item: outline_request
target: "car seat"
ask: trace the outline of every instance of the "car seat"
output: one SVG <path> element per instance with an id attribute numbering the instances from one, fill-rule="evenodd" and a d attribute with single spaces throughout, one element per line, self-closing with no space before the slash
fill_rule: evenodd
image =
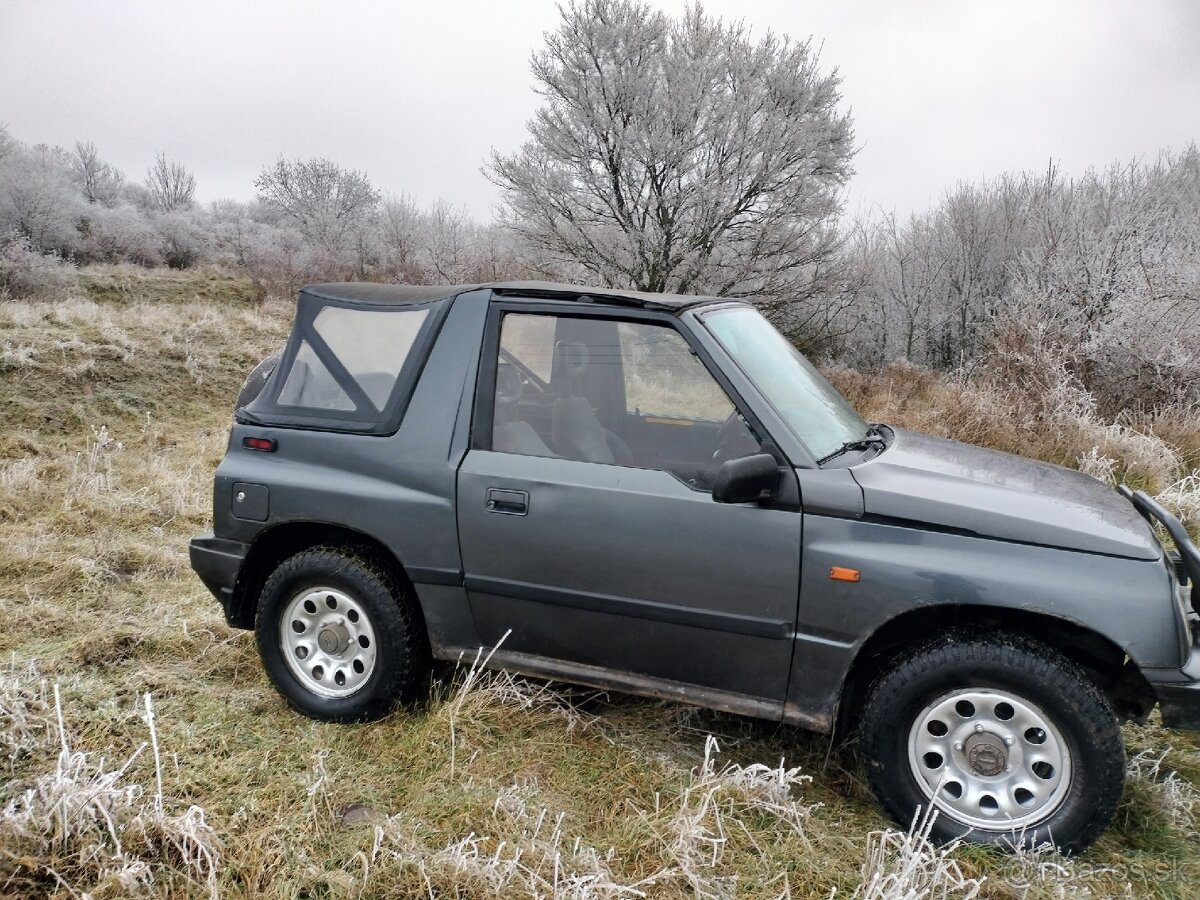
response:
<path id="1" fill-rule="evenodd" d="M 587 397 L 583 396 L 582 386 L 590 365 L 589 347 L 579 343 L 558 342 L 554 349 L 552 382 L 559 391 L 552 408 L 552 440 L 562 456 L 589 462 L 630 466 L 633 462 L 632 453 L 622 439 L 602 425 Z"/>
<path id="2" fill-rule="evenodd" d="M 529 423 L 518 417 L 518 405 L 523 392 L 522 378 L 516 367 L 510 363 L 500 362 L 497 368 L 497 373 L 492 440 L 492 449 L 501 452 L 533 456 L 552 457 L 557 456 L 545 443 Z"/>

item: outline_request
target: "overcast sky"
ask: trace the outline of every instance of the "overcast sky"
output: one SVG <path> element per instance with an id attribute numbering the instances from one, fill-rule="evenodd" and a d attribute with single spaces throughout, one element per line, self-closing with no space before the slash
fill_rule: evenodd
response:
<path id="1" fill-rule="evenodd" d="M 159 149 L 195 170 L 200 199 L 251 198 L 257 171 L 281 154 L 295 159 L 321 155 L 367 172 L 381 189 L 409 192 L 425 203 L 443 197 L 487 219 L 497 195 L 479 170 L 490 149 L 513 150 L 524 138 L 524 124 L 537 104 L 528 67 L 530 53 L 559 19 L 553 0 L 475 0 L 431 2 L 301 2 L 294 0 L 47 2 L 0 0 L 0 119 L 19 140 L 69 146 L 77 139 L 90 140 L 129 176 L 140 179 Z M 951 183 L 1020 168 L 1042 169 L 1053 156 L 1070 173 L 1195 142 L 1200 134 L 1200 3 L 1192 0 L 909 0 L 709 0 L 708 12 L 742 19 L 760 35 L 769 30 L 819 42 L 824 66 L 842 71 L 844 105 L 853 112 L 860 152 L 850 190 L 850 206 L 879 205 L 904 213 L 924 207 Z M 660 7 L 678 13 L 684 0 L 652 0 Z"/>

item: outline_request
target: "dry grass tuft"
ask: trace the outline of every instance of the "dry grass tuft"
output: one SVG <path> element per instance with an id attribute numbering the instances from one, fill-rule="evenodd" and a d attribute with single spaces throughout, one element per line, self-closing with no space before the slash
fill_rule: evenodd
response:
<path id="1" fill-rule="evenodd" d="M 1200 811 L 1200 790 L 1173 771 L 1164 772 L 1164 762 L 1171 751 L 1167 749 L 1156 750 L 1146 748 L 1130 758 L 1127 764 L 1127 778 L 1153 794 L 1155 809 L 1175 828 L 1189 834 L 1196 834 L 1197 816 Z"/>
<path id="2" fill-rule="evenodd" d="M 19 665 L 14 655 L 4 675 L 4 682 L 0 690 L 0 750 L 7 758 L 9 773 L 15 769 L 19 761 L 30 756 L 47 742 L 52 724 L 45 714 L 47 707 L 47 683 L 38 676 L 36 664 L 32 661 Z"/>
<path id="3" fill-rule="evenodd" d="M 521 715 L 528 721 L 541 721 L 562 726 L 569 732 L 594 724 L 596 719 L 577 708 L 567 693 L 554 689 L 550 683 L 522 678 L 510 672 L 486 669 L 492 657 L 511 632 L 507 632 L 486 654 L 481 647 L 469 666 L 464 670 L 460 662 L 451 685 L 451 697 L 440 709 L 438 715 L 447 721 L 450 743 L 449 773 L 451 778 L 455 777 L 463 723 L 486 727 L 490 724 L 501 723 L 510 715 Z"/>
<path id="4" fill-rule="evenodd" d="M 1200 469 L 1196 469 L 1168 486 L 1157 495 L 1159 500 L 1174 511 L 1186 525 L 1190 526 L 1194 532 L 1200 527 Z"/>
<path id="5" fill-rule="evenodd" d="M 714 900 L 737 896 L 737 875 L 728 873 L 726 854 L 739 829 L 749 836 L 748 820 L 766 815 L 779 830 L 795 836 L 808 852 L 813 851 L 804 831 L 819 804 L 802 804 L 791 796 L 793 789 L 811 781 L 798 767 L 786 768 L 783 760 L 775 768 L 759 763 L 744 766 L 732 763 L 717 768 L 715 759 L 720 750 L 716 739 L 710 735 L 706 737 L 703 761 L 681 793 L 676 810 L 660 828 L 666 841 L 668 857 L 694 896 Z"/>
<path id="6" fill-rule="evenodd" d="M 8 798 L 0 812 L 0 883 L 5 891 L 16 890 L 31 897 L 62 888 L 75 897 L 120 897 L 193 889 L 216 899 L 222 847 L 202 808 L 193 804 L 175 815 L 167 811 L 173 804 L 163 793 L 159 747 L 149 693 L 144 698 L 150 740 L 133 752 L 119 769 L 108 766 L 104 757 L 72 749 L 64 720 L 59 686 L 55 683 L 53 708 L 46 702 L 44 681 L 32 691 L 20 677 L 7 680 L 0 699 L 10 746 L 14 746 L 10 763 L 20 757 L 32 776 L 6 788 Z M 148 745 L 153 748 L 157 786 L 152 793 L 130 777 L 130 771 Z"/>
<path id="7" fill-rule="evenodd" d="M 868 836 L 867 853 L 862 869 L 862 883 L 853 895 L 864 900 L 946 900 L 953 898 L 967 900 L 976 897 L 983 888 L 986 878 L 969 878 L 964 875 L 959 865 L 952 857 L 959 843 L 937 848 L 930 842 L 929 836 L 938 813 L 930 807 L 923 814 L 918 810 L 907 833 L 891 829 L 873 832 Z"/>

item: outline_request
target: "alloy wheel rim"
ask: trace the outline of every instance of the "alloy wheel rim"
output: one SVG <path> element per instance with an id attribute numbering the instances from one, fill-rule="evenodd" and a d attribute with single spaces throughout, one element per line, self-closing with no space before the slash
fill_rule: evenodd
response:
<path id="1" fill-rule="evenodd" d="M 991 689 L 963 689 L 944 694 L 924 707 L 914 720 L 908 738 L 908 761 L 918 784 L 934 806 L 962 824 L 985 831 L 1018 830 L 1041 824 L 1059 808 L 1070 790 L 1073 763 L 1065 737 L 1049 717 L 1034 704 L 1010 692 Z"/>
<path id="2" fill-rule="evenodd" d="M 305 588 L 295 595 L 285 608 L 279 624 L 280 648 L 289 669 L 305 689 L 319 696 L 335 699 L 348 697 L 362 688 L 372 675 L 376 662 L 376 636 L 366 609 L 359 601 L 342 591 L 327 587 Z"/>

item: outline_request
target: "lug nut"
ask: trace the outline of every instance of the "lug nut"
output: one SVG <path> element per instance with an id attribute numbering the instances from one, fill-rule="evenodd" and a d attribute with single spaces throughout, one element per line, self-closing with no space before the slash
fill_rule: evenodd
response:
<path id="1" fill-rule="evenodd" d="M 977 723 L 974 729 L 976 733 L 981 733 L 984 731 L 984 727 L 981 723 Z"/>
<path id="2" fill-rule="evenodd" d="M 1012 746 L 1014 742 L 1013 738 L 1010 736 L 1006 736 L 1004 739 L 1004 743 L 1008 746 Z"/>
<path id="3" fill-rule="evenodd" d="M 953 746 L 955 751 L 961 752 L 963 749 L 963 742 L 955 742 Z"/>

